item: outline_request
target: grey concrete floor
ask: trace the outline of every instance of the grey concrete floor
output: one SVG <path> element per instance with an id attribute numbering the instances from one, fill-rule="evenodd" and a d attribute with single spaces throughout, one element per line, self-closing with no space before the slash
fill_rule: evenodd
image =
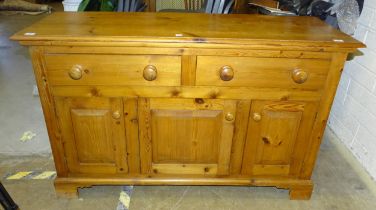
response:
<path id="1" fill-rule="evenodd" d="M 169 209 L 180 210 L 193 209 L 197 210 L 206 209 L 220 210 L 225 209 L 252 209 L 263 210 L 284 209 L 293 210 L 297 209 L 332 210 L 376 210 L 376 190 L 375 183 L 361 167 L 360 165 L 329 130 L 325 136 L 324 144 L 322 145 L 313 179 L 315 183 L 315 188 L 311 201 L 289 201 L 288 196 L 288 191 L 273 188 L 249 187 L 231 187 L 157 186 L 152 187 L 142 186 L 135 187 L 131 200 L 131 210 L 146 210 Z M 49 148 L 47 136 L 38 97 L 31 96 L 34 81 L 30 61 L 26 48 L 8 40 L 8 36 L 35 21 L 39 20 L 43 16 L 21 16 L 0 16 L 0 153 L 8 155 L 0 155 L 0 177 L 12 172 L 32 170 L 54 170 L 53 162 L 50 156 L 13 156 L 34 153 L 48 154 Z M 117 186 L 105 186 L 89 188 L 80 190 L 80 199 L 64 199 L 55 197 L 52 180 L 2 180 L 5 186 L 22 209 L 29 210 L 72 210 L 77 209 L 104 210 L 116 208 L 121 188 Z M 33 140 L 26 142 L 20 142 L 19 138 L 25 130 L 33 130 L 37 135 Z"/>
<path id="2" fill-rule="evenodd" d="M 50 148 L 39 98 L 32 95 L 33 89 L 35 82 L 32 67 L 27 48 L 19 45 L 18 43 L 9 40 L 9 36 L 43 17 L 43 15 L 37 16 L 18 15 L 6 16 L 0 14 L 0 153 L 3 154 L 23 155 L 33 153 L 39 154 L 42 153 L 50 153 Z M 36 134 L 35 138 L 27 142 L 21 142 L 19 139 L 25 131 L 31 131 Z"/>
<path id="3" fill-rule="evenodd" d="M 224 187 L 202 186 L 136 186 L 131 197 L 130 210 L 199 210 L 203 209 L 210 210 L 284 210 L 376 210 L 376 184 L 355 159 L 329 130 L 326 134 L 319 156 L 313 178 L 315 186 L 312 198 L 308 201 L 291 201 L 288 197 L 288 191 L 267 187 Z M 52 180 L 2 180 L 4 185 L 22 209 L 33 210 L 112 210 L 116 209 L 121 188 L 120 186 L 102 186 L 80 189 L 80 199 L 67 199 L 55 197 Z M 28 156 L 24 157 L 8 156 L 0 156 L 0 176 L 2 177 L 6 174 L 20 171 L 37 170 L 54 170 L 54 165 L 51 156 Z"/>

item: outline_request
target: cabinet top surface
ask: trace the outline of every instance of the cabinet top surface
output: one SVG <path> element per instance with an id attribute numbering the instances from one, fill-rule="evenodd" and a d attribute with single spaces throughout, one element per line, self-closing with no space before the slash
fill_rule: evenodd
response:
<path id="1" fill-rule="evenodd" d="M 122 42 L 180 43 L 221 44 L 280 45 L 295 45 L 315 47 L 356 48 L 365 46 L 351 37 L 335 29 L 315 17 L 284 17 L 238 14 L 225 15 L 180 13 L 127 13 L 105 12 L 79 12 L 75 13 L 63 12 L 56 12 L 36 23 L 20 31 L 10 38 L 14 40 L 25 41 L 40 41 L 44 42 L 53 41 L 80 42 L 107 42 L 108 44 Z"/>

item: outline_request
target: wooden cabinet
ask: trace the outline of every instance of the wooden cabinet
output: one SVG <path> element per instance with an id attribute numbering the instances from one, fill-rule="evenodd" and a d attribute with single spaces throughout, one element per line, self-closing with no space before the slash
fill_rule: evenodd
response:
<path id="1" fill-rule="evenodd" d="M 364 45 L 314 18 L 306 17 L 278 17 L 239 15 L 221 15 L 166 13 L 55 13 L 11 37 L 30 47 L 31 57 L 48 130 L 57 173 L 54 184 L 58 195 L 77 196 L 77 188 L 98 185 L 220 185 L 271 186 L 290 190 L 290 199 L 309 199 L 313 188 L 311 176 L 333 99 L 347 54 Z"/>
<path id="2" fill-rule="evenodd" d="M 123 104 L 121 98 L 92 98 L 90 99 L 80 98 L 59 97 L 55 99 L 56 107 L 56 111 L 62 135 L 61 138 L 64 145 L 64 149 L 69 172 L 72 173 L 89 173 L 106 174 L 125 173 L 128 171 L 127 160 L 123 108 Z"/>
<path id="3" fill-rule="evenodd" d="M 139 111 L 141 167 L 143 173 L 166 174 L 190 174 L 207 175 L 205 174 L 225 175 L 229 174 L 230 157 L 236 116 L 236 100 L 206 99 L 199 98 L 191 99 L 167 99 L 153 98 L 149 99 L 143 98 L 139 100 Z"/>
<path id="4" fill-rule="evenodd" d="M 290 102 L 280 101 L 254 101 L 252 104 L 248 127 L 248 132 L 245 148 L 242 172 L 246 174 L 261 175 L 297 176 L 299 172 L 305 152 L 309 144 L 310 131 L 312 127 L 316 112 L 317 107 L 315 103 L 288 101 Z"/>

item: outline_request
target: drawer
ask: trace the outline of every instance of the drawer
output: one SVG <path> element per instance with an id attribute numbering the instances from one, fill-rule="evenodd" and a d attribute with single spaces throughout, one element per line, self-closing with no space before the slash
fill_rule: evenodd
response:
<path id="1" fill-rule="evenodd" d="M 320 89 L 324 86 L 330 63 L 330 60 L 318 59 L 303 59 L 281 58 L 264 58 L 242 57 L 228 57 L 206 56 L 198 56 L 197 60 L 196 81 L 196 85 L 203 86 L 246 86 L 259 87 L 282 88 Z"/>
<path id="2" fill-rule="evenodd" d="M 169 86 L 178 86 L 181 82 L 181 60 L 180 56 L 141 55 L 118 55 L 64 54 L 49 54 L 45 56 L 45 60 L 47 71 L 47 78 L 50 84 L 55 85 L 136 85 Z"/>

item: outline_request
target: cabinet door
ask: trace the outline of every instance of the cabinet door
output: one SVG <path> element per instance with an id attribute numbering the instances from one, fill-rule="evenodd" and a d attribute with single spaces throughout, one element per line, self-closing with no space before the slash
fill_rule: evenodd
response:
<path id="1" fill-rule="evenodd" d="M 243 174 L 262 175 L 275 175 L 296 176 L 299 172 L 305 152 L 309 143 L 309 138 L 314 118 L 316 114 L 316 103 L 297 102 L 253 101 L 251 107 L 246 144 L 245 146 L 242 170 Z"/>
<path id="2" fill-rule="evenodd" d="M 55 98 L 57 115 L 58 115 L 62 138 L 64 144 L 65 154 L 70 173 L 96 173 L 103 174 L 126 173 L 128 170 L 126 156 L 126 150 L 123 108 L 122 100 L 119 98 Z"/>
<path id="3" fill-rule="evenodd" d="M 141 166 L 142 173 L 151 174 L 194 174 L 203 175 L 207 174 L 216 175 L 214 174 L 223 175 L 229 174 L 229 168 L 233 135 L 236 110 L 236 101 L 230 100 L 204 99 L 164 99 L 154 98 L 150 99 L 140 98 L 138 106 L 139 117 Z"/>

